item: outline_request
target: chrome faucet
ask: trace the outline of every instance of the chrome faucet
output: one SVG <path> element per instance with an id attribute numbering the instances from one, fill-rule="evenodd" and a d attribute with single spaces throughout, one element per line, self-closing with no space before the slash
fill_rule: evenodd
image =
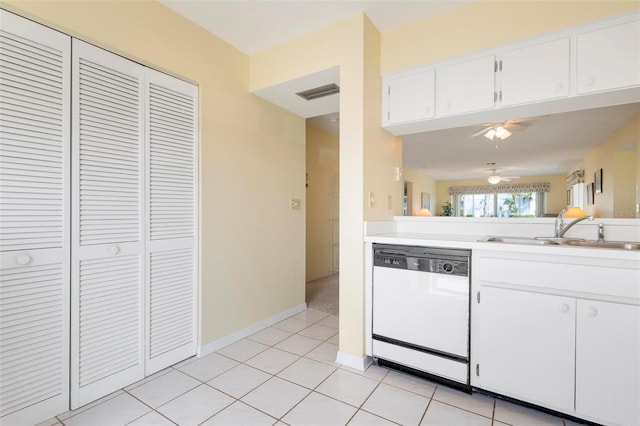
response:
<path id="1" fill-rule="evenodd" d="M 600 223 L 598 225 L 598 242 L 604 242 L 605 240 L 604 228 L 604 224 Z"/>
<path id="2" fill-rule="evenodd" d="M 556 218 L 555 225 L 554 224 L 555 232 L 555 238 L 562 238 L 568 230 L 576 224 L 582 221 L 587 219 L 591 221 L 594 219 L 593 216 L 587 216 L 578 218 L 571 222 L 565 227 L 563 219 L 567 209 L 563 209 Z"/>

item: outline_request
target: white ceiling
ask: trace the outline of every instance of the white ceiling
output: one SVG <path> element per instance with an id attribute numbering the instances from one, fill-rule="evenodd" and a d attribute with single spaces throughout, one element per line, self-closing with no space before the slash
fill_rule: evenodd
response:
<path id="1" fill-rule="evenodd" d="M 606 141 L 609 136 L 640 111 L 640 104 L 637 103 L 555 114 L 524 119 L 528 126 L 519 131 L 514 130 L 509 138 L 498 143 L 490 140 L 481 135 L 474 137 L 470 136 L 484 127 L 474 126 L 440 130 L 403 136 L 403 166 L 420 170 L 425 174 L 436 180 L 472 179 L 490 176 L 488 169 L 497 168 L 503 176 L 528 176 L 554 174 L 566 174 L 596 147 Z M 486 163 L 497 163 L 489 168 Z"/>
<path id="2" fill-rule="evenodd" d="M 245 53 L 252 54 L 265 50 L 312 32 L 360 13 L 365 13 L 380 32 L 385 32 L 456 7 L 474 0 L 299 0 L 295 1 L 289 0 L 159 0 L 165 5 Z"/>
<path id="3" fill-rule="evenodd" d="M 621 105 L 534 117 L 523 119 L 527 126 L 513 131 L 510 137 L 501 142 L 491 141 L 482 135 L 470 136 L 483 129 L 482 125 L 431 131 L 403 136 L 403 166 L 416 169 L 435 180 L 453 180 L 474 179 L 488 177 L 491 169 L 497 169 L 502 176 L 525 176 L 566 174 L 595 148 L 640 111 L 640 102 Z M 339 112 L 307 119 L 307 123 L 339 138 Z M 622 149 L 635 149 L 635 140 Z M 496 163 L 488 167 L 487 163 Z"/>
<path id="4" fill-rule="evenodd" d="M 504 175 L 525 176 L 547 174 L 564 174 L 611 134 L 640 110 L 640 103 L 544 116 L 531 119 L 529 128 L 520 132 L 513 132 L 512 136 L 498 145 L 481 136 L 470 138 L 481 126 L 463 127 L 403 136 L 403 166 L 421 170 L 434 180 L 472 179 L 489 176 L 487 163 L 496 163 L 495 167 Z M 251 54 L 268 49 L 359 13 L 365 13 L 382 33 L 476 0 L 293 0 L 159 0 L 165 5 L 247 54 Z M 339 84 L 339 69 L 331 68 L 271 87 L 259 90 L 254 94 L 308 119 L 309 124 L 339 136 L 339 94 L 311 101 L 303 101 L 294 93 L 330 83 Z"/>

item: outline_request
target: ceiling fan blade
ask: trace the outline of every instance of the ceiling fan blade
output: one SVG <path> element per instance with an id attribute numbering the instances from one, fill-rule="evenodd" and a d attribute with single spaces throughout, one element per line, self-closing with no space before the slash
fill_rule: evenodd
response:
<path id="1" fill-rule="evenodd" d="M 475 137 L 483 134 L 492 126 L 486 126 L 481 130 L 471 135 L 471 137 Z"/>
<path id="2" fill-rule="evenodd" d="M 519 122 L 515 123 L 505 123 L 504 126 L 507 130 L 512 131 L 522 131 L 526 129 L 530 126 L 530 124 L 525 122 Z"/>

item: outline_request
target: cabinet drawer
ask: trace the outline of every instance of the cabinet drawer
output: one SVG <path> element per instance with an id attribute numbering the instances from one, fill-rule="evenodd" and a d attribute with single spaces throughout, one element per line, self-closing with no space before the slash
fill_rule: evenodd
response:
<path id="1" fill-rule="evenodd" d="M 496 257 L 482 257 L 478 263 L 478 275 L 483 284 L 492 283 L 536 287 L 543 289 L 553 289 L 583 293 L 606 294 L 610 296 L 640 299 L 640 270 L 631 268 L 617 267 L 606 268 L 600 265 L 592 265 L 573 263 L 546 262 Z"/>

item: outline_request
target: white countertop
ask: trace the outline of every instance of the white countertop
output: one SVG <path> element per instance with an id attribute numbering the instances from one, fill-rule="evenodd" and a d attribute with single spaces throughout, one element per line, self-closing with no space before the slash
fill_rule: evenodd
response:
<path id="1" fill-rule="evenodd" d="M 584 247 L 519 244 L 479 241 L 489 235 L 432 234 L 392 232 L 365 236 L 364 241 L 371 243 L 378 243 L 423 246 L 457 248 L 476 250 L 484 250 L 542 254 L 564 256 L 593 257 L 600 259 L 606 259 L 629 260 L 637 262 L 640 270 L 640 250 L 607 249 Z"/>

